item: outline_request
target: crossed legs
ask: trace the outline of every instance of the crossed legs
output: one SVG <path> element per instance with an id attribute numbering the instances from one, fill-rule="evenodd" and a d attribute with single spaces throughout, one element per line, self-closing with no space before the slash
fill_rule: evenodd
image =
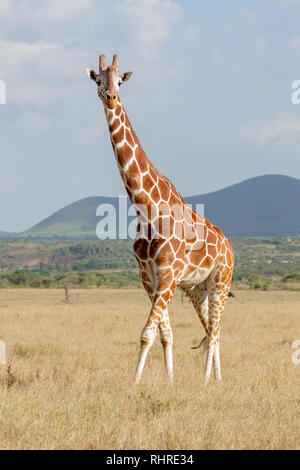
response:
<path id="1" fill-rule="evenodd" d="M 176 287 L 173 279 L 166 289 L 165 284 L 159 282 L 153 295 L 149 294 L 152 304 L 151 310 L 146 324 L 141 333 L 141 345 L 135 376 L 135 383 L 139 383 L 140 381 L 147 355 L 156 337 L 157 329 L 159 329 L 161 342 L 163 347 L 166 370 L 168 378 L 172 381 L 173 379 L 173 358 L 172 354 L 173 336 L 168 313 L 168 304 L 172 297 Z M 162 285 L 164 285 L 164 290 L 162 290 Z"/>
<path id="2" fill-rule="evenodd" d="M 169 319 L 168 310 L 166 309 L 162 312 L 153 306 L 152 308 L 146 324 L 141 333 L 141 343 L 139 356 L 135 376 L 135 383 L 139 383 L 140 381 L 147 355 L 156 338 L 157 330 L 159 328 L 161 342 L 163 347 L 166 370 L 168 377 L 172 382 L 173 378 L 173 359 L 172 355 L 173 337 Z"/>

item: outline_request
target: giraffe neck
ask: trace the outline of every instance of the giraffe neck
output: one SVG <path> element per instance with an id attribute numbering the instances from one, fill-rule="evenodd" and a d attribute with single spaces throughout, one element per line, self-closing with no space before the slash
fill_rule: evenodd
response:
<path id="1" fill-rule="evenodd" d="M 130 123 L 120 98 L 118 98 L 118 103 L 115 109 L 112 110 L 105 108 L 105 111 L 111 140 L 119 170 L 127 192 L 130 199 L 133 204 L 146 204 L 151 201 L 147 197 L 148 193 L 145 187 L 143 176 L 151 173 L 153 180 L 158 179 L 159 173 L 148 158 L 143 150 L 137 137 Z"/>

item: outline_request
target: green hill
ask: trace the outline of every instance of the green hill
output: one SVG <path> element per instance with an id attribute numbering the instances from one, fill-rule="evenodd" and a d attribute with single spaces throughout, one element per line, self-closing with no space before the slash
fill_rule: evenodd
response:
<path id="1" fill-rule="evenodd" d="M 195 209 L 195 204 L 204 204 L 205 211 L 204 216 L 221 228 L 228 237 L 263 237 L 295 235 L 300 234 L 300 180 L 295 178 L 281 175 L 266 175 L 247 180 L 215 192 L 185 198 L 188 204 L 192 204 Z M 66 239 L 96 239 L 96 226 L 101 219 L 96 214 L 97 207 L 101 204 L 112 204 L 115 208 L 116 214 L 117 232 L 119 216 L 118 198 L 110 197 L 90 197 L 78 201 L 63 208 L 23 233 L 17 234 L 4 234 L 1 238 Z M 128 218 L 128 223 L 134 218 Z"/>
<path id="2" fill-rule="evenodd" d="M 52 238 L 68 238 L 72 239 L 85 238 L 95 238 L 95 232 L 99 217 L 96 217 L 96 209 L 101 204 L 112 204 L 115 206 L 117 203 L 117 198 L 101 197 L 90 197 L 78 201 L 63 208 L 20 235 L 27 237 Z"/>

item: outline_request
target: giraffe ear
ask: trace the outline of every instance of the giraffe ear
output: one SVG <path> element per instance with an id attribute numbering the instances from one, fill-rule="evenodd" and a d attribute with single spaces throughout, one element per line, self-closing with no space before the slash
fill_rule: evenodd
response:
<path id="1" fill-rule="evenodd" d="M 133 73 L 134 72 L 126 72 L 121 75 L 122 82 L 128 81 L 131 77 Z"/>
<path id="2" fill-rule="evenodd" d="M 97 75 L 95 71 L 91 69 L 87 68 L 86 67 L 86 72 L 89 78 L 95 81 L 96 81 Z"/>

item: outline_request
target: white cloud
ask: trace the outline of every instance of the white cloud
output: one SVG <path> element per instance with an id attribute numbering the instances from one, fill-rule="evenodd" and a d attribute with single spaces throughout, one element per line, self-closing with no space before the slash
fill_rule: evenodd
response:
<path id="1" fill-rule="evenodd" d="M 267 45 L 267 37 L 263 34 L 257 34 L 255 38 L 255 49 L 258 55 L 262 55 L 266 51 Z"/>
<path id="2" fill-rule="evenodd" d="M 9 12 L 13 13 L 14 19 L 26 19 L 26 22 L 41 22 L 59 23 L 72 20 L 75 18 L 80 18 L 83 13 L 92 7 L 94 0 L 28 0 L 25 2 L 14 2 L 11 0 L 1 0 L 0 5 L 0 16 L 8 16 Z"/>
<path id="3" fill-rule="evenodd" d="M 195 42 L 198 38 L 199 36 L 200 30 L 197 26 L 193 25 L 191 25 L 186 29 L 182 35 L 182 40 L 187 43 Z"/>
<path id="4" fill-rule="evenodd" d="M 278 140 L 288 142 L 299 138 L 300 126 L 300 119 L 284 114 L 279 114 L 268 121 L 253 123 L 255 124 L 246 124 L 242 126 L 241 133 L 242 139 L 261 147 L 267 146 Z"/>
<path id="5" fill-rule="evenodd" d="M 53 91 L 44 83 L 38 81 L 35 76 L 39 67 L 39 63 L 43 54 L 47 55 L 59 47 L 58 44 L 42 42 L 29 43 L 22 41 L 16 41 L 0 40 L 0 63 L 3 70 L 7 87 L 7 98 L 8 102 L 14 102 L 20 105 L 26 103 L 45 105 L 49 100 L 53 98 Z M 30 74 L 33 68 L 35 73 Z"/>
<path id="6" fill-rule="evenodd" d="M 56 101 L 65 93 L 67 97 L 72 84 L 81 82 L 82 72 L 87 65 L 92 64 L 95 57 L 95 52 L 89 51 L 77 42 L 73 31 L 69 37 L 70 30 L 61 28 L 60 22 L 69 21 L 76 30 L 76 20 L 80 18 L 79 35 L 86 30 L 83 14 L 99 13 L 98 25 L 105 13 L 107 21 L 99 31 L 102 46 L 109 54 L 111 48 L 115 48 L 126 62 L 131 48 L 135 51 L 129 65 L 139 74 L 140 80 L 152 80 L 157 77 L 156 70 L 160 69 L 160 76 L 168 77 L 183 68 L 181 59 L 168 61 L 163 47 L 174 31 L 174 26 L 184 12 L 175 0 L 118 0 L 104 10 L 101 7 L 101 1 L 89 0 L 32 0 L 25 2 L 14 2 L 12 8 L 18 24 L 32 25 L 34 31 L 39 33 L 39 37 L 50 38 L 46 40 L 34 42 L 0 39 L 0 76 L 5 79 L 10 93 L 9 99 L 20 104 L 31 103 L 37 106 Z M 188 28 L 189 38 L 196 35 L 196 28 Z M 116 37 L 111 38 L 111 28 L 117 32 Z M 150 60 L 152 64 L 151 69 L 144 67 Z M 57 29 L 53 23 L 58 23 Z"/>
<path id="7" fill-rule="evenodd" d="M 258 11 L 251 9 L 242 9 L 240 12 L 240 17 L 242 22 L 243 30 L 247 32 L 252 38 L 251 39 L 253 42 L 253 50 L 256 55 L 263 55 L 266 50 L 267 46 L 267 38 L 265 34 L 261 31 L 262 23 L 262 19 L 261 15 Z"/>
<path id="8" fill-rule="evenodd" d="M 220 49 L 218 47 L 214 47 L 209 50 L 209 55 L 212 63 L 215 65 L 219 63 L 220 55 Z"/>
<path id="9" fill-rule="evenodd" d="M 11 67 L 16 67 L 20 66 L 21 62 L 24 62 L 43 51 L 52 50 L 58 47 L 56 44 L 52 43 L 41 42 L 29 43 L 22 41 L 18 41 L 0 40 L 0 63 L 7 63 Z"/>
<path id="10" fill-rule="evenodd" d="M 280 2 L 283 6 L 287 6 L 300 5 L 300 0 L 280 0 Z"/>
<path id="11" fill-rule="evenodd" d="M 256 10 L 244 8 L 240 11 L 241 18 L 245 26 L 250 29 L 256 28 L 261 22 L 261 16 Z"/>
<path id="12" fill-rule="evenodd" d="M 1 73 L 7 85 L 7 96 L 8 102 L 14 102 L 19 105 L 30 104 L 40 107 L 46 106 L 61 99 L 68 99 L 72 100 L 72 94 L 77 97 L 84 75 L 84 68 L 88 61 L 86 52 L 76 47 L 67 47 L 61 44 L 41 41 L 31 43 L 22 41 L 14 41 L 2 40 L 0 43 L 0 55 Z"/>
<path id="13" fill-rule="evenodd" d="M 295 37 L 290 40 L 289 45 L 290 48 L 296 48 L 300 46 L 300 36 L 296 37 Z"/>
<path id="14" fill-rule="evenodd" d="M 294 36 L 288 43 L 288 48 L 291 55 L 291 58 L 293 62 L 297 68 L 299 67 L 300 53 L 300 36 Z"/>
<path id="15" fill-rule="evenodd" d="M 7 101 L 17 103 L 19 106 L 24 105 L 33 105 L 36 107 L 44 108 L 56 101 L 64 97 L 64 93 L 63 89 L 48 86 L 42 84 L 38 82 L 31 82 L 27 77 L 27 80 L 24 80 L 24 84 L 20 84 L 16 82 L 11 82 L 8 88 L 8 96 Z"/>
<path id="16" fill-rule="evenodd" d="M 0 18 L 3 17 L 7 17 L 10 12 L 10 11 L 12 4 L 12 0 L 1 0 L 0 3 Z"/>
<path id="17" fill-rule="evenodd" d="M 73 19 L 81 15 L 83 11 L 88 9 L 92 6 L 93 0 L 50 0 L 45 0 L 42 2 L 38 2 L 40 3 L 39 8 L 37 11 L 37 16 L 54 22 L 61 22 Z"/>
<path id="18" fill-rule="evenodd" d="M 126 27 L 127 39 L 131 38 L 136 49 L 139 50 L 142 56 L 147 57 L 159 53 L 159 48 L 162 43 L 170 37 L 172 31 L 172 27 L 182 15 L 182 10 L 180 5 L 171 0 L 123 0 L 118 2 L 114 7 L 114 11 L 120 21 L 120 27 Z"/>

